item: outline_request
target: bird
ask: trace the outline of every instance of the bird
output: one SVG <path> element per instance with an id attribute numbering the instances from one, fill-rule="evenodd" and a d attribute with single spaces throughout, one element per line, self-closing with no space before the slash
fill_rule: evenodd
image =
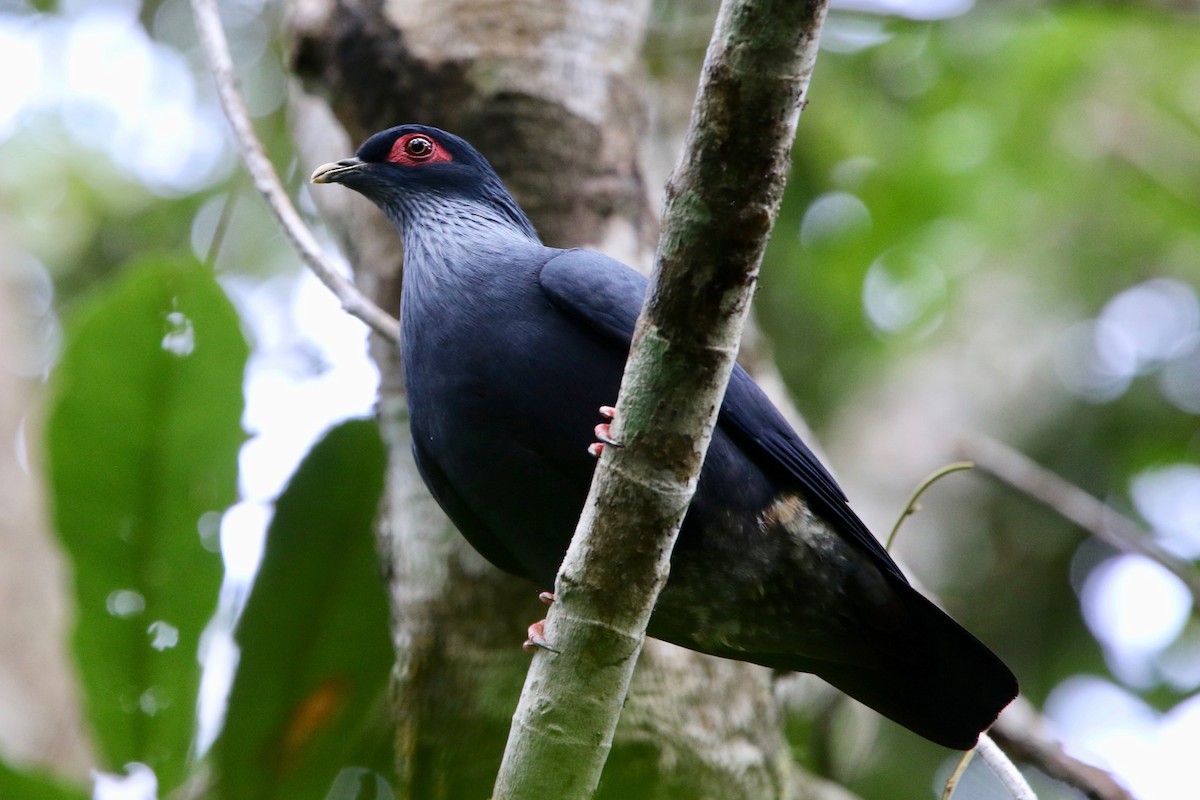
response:
<path id="1" fill-rule="evenodd" d="M 432 495 L 472 546 L 494 566 L 545 587 L 552 587 L 586 497 L 596 463 L 594 454 L 609 438 L 606 423 L 596 424 L 598 406 L 615 400 L 648 281 L 633 268 L 593 250 L 547 247 L 488 161 L 468 141 L 438 128 L 407 123 L 371 135 L 351 158 L 319 166 L 310 178 L 314 184 L 340 184 L 365 196 L 381 209 L 402 237 L 404 268 L 400 301 L 401 351 L 416 466 Z M 1017 694 L 1017 680 L 999 657 L 910 585 L 888 553 L 854 512 L 840 486 L 747 373 L 734 367 L 694 496 L 672 553 L 669 577 L 648 624 L 648 635 L 706 654 L 815 675 L 918 735 L 950 749 L 968 750 Z"/>

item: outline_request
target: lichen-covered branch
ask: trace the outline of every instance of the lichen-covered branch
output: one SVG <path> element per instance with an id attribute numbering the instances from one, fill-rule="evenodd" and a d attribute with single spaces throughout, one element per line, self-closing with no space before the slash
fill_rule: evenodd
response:
<path id="1" fill-rule="evenodd" d="M 1014 800 L 1037 800 L 1036 795 L 1021 773 L 986 733 L 982 733 L 975 749 L 980 758 L 989 766 L 1000 781 L 1010 797 Z"/>
<path id="2" fill-rule="evenodd" d="M 817 40 L 826 9 L 825 2 L 727 0 L 722 6 L 707 57 L 682 159 L 670 181 L 654 286 L 639 321 L 618 404 L 614 435 L 627 446 L 605 450 L 575 536 L 559 574 L 546 632 L 558 652 L 540 652 L 534 660 L 516 713 L 494 794 L 496 800 L 590 797 L 596 788 L 655 600 L 666 579 L 671 549 L 694 490 L 731 368 L 765 245 L 781 199 L 797 119 L 815 60 Z"/>

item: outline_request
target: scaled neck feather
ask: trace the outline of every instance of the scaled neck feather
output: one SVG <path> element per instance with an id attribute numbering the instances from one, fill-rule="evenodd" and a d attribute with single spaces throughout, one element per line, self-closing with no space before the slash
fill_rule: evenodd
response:
<path id="1" fill-rule="evenodd" d="M 438 196 L 432 203 L 427 195 L 418 202 L 405 204 L 397 214 L 390 214 L 403 236 L 407 261 L 421 263 L 455 262 L 484 253 L 498 253 L 508 251 L 515 245 L 541 245 L 531 227 L 524 227 L 495 206 L 457 197 Z"/>
<path id="2" fill-rule="evenodd" d="M 405 293 L 424 296 L 425 300 L 437 305 L 473 297 L 479 299 L 491 293 L 488 286 L 514 277 L 508 267 L 521 262 L 523 253 L 533 253 L 542 249 L 542 245 L 529 222 L 509 198 L 517 216 L 513 216 L 507 208 L 455 195 L 426 195 L 419 199 L 385 209 L 402 234 L 405 251 Z"/>

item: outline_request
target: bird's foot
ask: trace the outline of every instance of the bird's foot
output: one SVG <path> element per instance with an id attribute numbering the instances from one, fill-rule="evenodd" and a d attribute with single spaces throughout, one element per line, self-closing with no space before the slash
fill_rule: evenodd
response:
<path id="1" fill-rule="evenodd" d="M 527 639 L 522 646 L 526 651 L 534 651 L 540 648 L 555 652 L 559 652 L 551 647 L 544 634 L 545 618 L 530 625 L 527 631 Z M 555 593 L 543 591 L 538 595 L 538 599 L 547 606 L 552 605 L 555 601 Z"/>
<path id="2" fill-rule="evenodd" d="M 610 445 L 616 447 L 623 447 L 622 443 L 612 438 L 611 434 L 611 420 L 615 419 L 615 408 L 611 406 L 600 406 L 599 411 L 600 415 L 610 421 L 598 424 L 594 427 L 594 434 L 597 441 L 588 446 L 588 451 L 593 457 L 598 458 L 602 455 L 605 446 Z"/>

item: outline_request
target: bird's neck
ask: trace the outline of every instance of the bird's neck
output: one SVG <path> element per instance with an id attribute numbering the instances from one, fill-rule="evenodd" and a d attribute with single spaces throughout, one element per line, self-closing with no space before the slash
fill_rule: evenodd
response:
<path id="1" fill-rule="evenodd" d="M 463 264 L 530 246 L 540 246 L 541 242 L 523 214 L 515 207 L 517 216 L 507 209 L 496 205 L 453 197 L 442 197 L 433 202 L 420 202 L 389 210 L 389 215 L 402 233 L 406 255 L 406 263 L 418 267 L 429 266 L 448 267 L 455 272 L 462 272 Z"/>
<path id="2" fill-rule="evenodd" d="M 430 309 L 456 307 L 462 312 L 479 303 L 485 303 L 508 282 L 521 279 L 521 266 L 535 263 L 543 245 L 526 221 L 524 227 L 501 209 L 456 198 L 440 199 L 437 203 L 424 203 L 418 208 L 404 208 L 401 215 L 389 214 L 402 233 L 405 251 L 404 302 Z"/>

